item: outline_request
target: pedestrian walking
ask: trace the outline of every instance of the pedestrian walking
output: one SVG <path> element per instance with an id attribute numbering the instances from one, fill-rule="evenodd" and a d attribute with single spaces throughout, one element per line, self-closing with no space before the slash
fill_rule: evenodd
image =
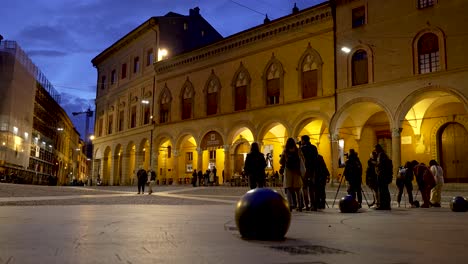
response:
<path id="1" fill-rule="evenodd" d="M 310 137 L 307 135 L 303 135 L 301 138 L 301 147 L 300 149 L 304 158 L 304 162 L 306 170 L 303 185 L 303 189 L 304 203 L 306 207 L 306 211 L 310 210 L 315 211 L 318 209 L 318 192 L 317 171 L 317 167 L 318 151 L 316 147 L 310 143 Z"/>
<path id="2" fill-rule="evenodd" d="M 360 209 L 362 206 L 362 191 L 361 187 L 362 181 L 362 165 L 358 156 L 354 149 L 350 149 L 347 160 L 345 163 L 345 168 L 343 173 L 345 178 L 348 182 L 348 187 L 347 191 L 349 195 L 350 195 L 355 199 L 357 198 L 358 203 Z"/>
<path id="3" fill-rule="evenodd" d="M 436 207 L 441 207 L 441 193 L 442 187 L 444 183 L 444 179 L 443 176 L 444 176 L 442 167 L 435 160 L 431 160 L 429 163 L 430 169 L 434 177 L 435 182 L 435 186 L 431 189 L 430 200 L 431 206 Z"/>
<path id="4" fill-rule="evenodd" d="M 150 170 L 149 173 L 149 187 L 148 194 L 151 195 L 153 191 L 153 186 L 155 185 L 156 181 L 156 174 L 154 170 Z M 144 192 L 144 187 L 143 190 Z"/>
<path id="5" fill-rule="evenodd" d="M 301 212 L 304 206 L 303 201 L 302 189 L 303 185 L 303 177 L 305 174 L 305 167 L 302 155 L 299 150 L 294 139 L 292 138 L 288 138 L 280 159 L 280 164 L 281 166 L 280 171 L 284 176 L 284 181 L 283 185 L 286 191 L 289 204 L 291 210 L 296 209 Z"/>
<path id="6" fill-rule="evenodd" d="M 140 168 L 137 172 L 137 176 L 138 190 L 138 194 L 144 194 L 144 189 L 148 179 L 147 176 L 147 172 L 142 168 L 144 167 L 140 167 Z"/>
<path id="7" fill-rule="evenodd" d="M 391 198 L 388 186 L 392 181 L 393 175 L 393 165 L 391 160 L 387 155 L 380 144 L 376 144 L 374 149 L 377 154 L 376 170 L 378 190 L 377 198 L 378 200 L 378 205 L 377 210 L 391 210 Z"/>
<path id="8" fill-rule="evenodd" d="M 265 175 L 266 161 L 263 153 L 260 152 L 259 146 L 257 142 L 252 142 L 250 152 L 247 154 L 244 167 L 244 171 L 248 178 L 249 185 L 250 189 L 261 188 L 265 187 Z"/>

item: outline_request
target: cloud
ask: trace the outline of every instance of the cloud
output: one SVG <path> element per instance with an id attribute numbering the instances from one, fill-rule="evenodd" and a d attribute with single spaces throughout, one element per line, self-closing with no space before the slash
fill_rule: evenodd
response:
<path id="1" fill-rule="evenodd" d="M 30 50 L 26 53 L 31 57 L 35 56 L 54 57 L 62 57 L 67 55 L 67 53 L 61 51 L 53 50 Z"/>

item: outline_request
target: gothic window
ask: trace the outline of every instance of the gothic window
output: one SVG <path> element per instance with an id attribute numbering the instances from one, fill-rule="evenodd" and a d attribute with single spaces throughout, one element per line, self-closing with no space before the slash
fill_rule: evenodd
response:
<path id="1" fill-rule="evenodd" d="M 433 33 L 426 33 L 419 38 L 417 47 L 418 51 L 419 71 L 420 74 L 428 73 L 438 71 L 441 69 L 440 61 L 439 48 L 439 44 L 438 37 Z"/>
<path id="2" fill-rule="evenodd" d="M 366 51 L 365 51 L 361 49 L 355 52 L 352 57 L 352 66 L 351 64 L 352 70 L 352 86 L 356 85 L 367 84 L 369 80 L 368 79 L 368 59 Z"/>
<path id="3" fill-rule="evenodd" d="M 107 134 L 109 135 L 113 133 L 113 115 L 109 115 L 108 120 L 108 129 Z"/>
<path id="4" fill-rule="evenodd" d="M 145 125 L 150 123 L 151 115 L 151 107 L 149 103 L 145 103 L 147 104 L 143 104 L 143 124 Z"/>
<path id="5" fill-rule="evenodd" d="M 140 64 L 139 57 L 135 57 L 134 59 L 133 68 L 133 73 L 137 73 L 139 72 Z"/>
<path id="6" fill-rule="evenodd" d="M 235 92 L 235 97 L 234 95 L 235 101 L 235 111 L 244 110 L 247 108 L 247 87 L 249 83 L 249 81 L 247 73 L 244 69 L 243 71 L 240 71 L 235 82 L 235 88 L 234 86 Z"/>
<path id="7" fill-rule="evenodd" d="M 207 89 L 206 87 L 207 93 L 207 109 L 207 115 L 212 115 L 217 114 L 218 110 L 218 105 L 219 83 L 218 79 L 216 77 L 212 77 L 208 82 Z"/>
<path id="8" fill-rule="evenodd" d="M 268 69 L 267 73 L 266 84 L 266 89 L 267 105 L 277 104 L 279 103 L 280 95 L 280 85 L 281 85 L 280 81 L 281 71 L 280 73 L 280 68 L 276 63 L 272 63 Z"/>
<path id="9" fill-rule="evenodd" d="M 308 54 L 305 58 L 302 65 L 302 98 L 308 98 L 315 97 L 317 96 L 318 88 L 318 69 L 317 64 L 314 60 L 311 54 Z"/>
<path id="10" fill-rule="evenodd" d="M 193 87 L 189 84 L 187 84 L 184 89 L 183 91 L 182 98 L 182 120 L 192 118 L 192 112 L 194 100 L 194 92 Z"/>
<path id="11" fill-rule="evenodd" d="M 169 120 L 170 107 L 171 99 L 167 86 L 163 93 L 161 97 L 160 104 L 159 110 L 160 108 L 160 112 L 159 117 L 160 115 L 159 122 L 162 123 L 167 123 Z"/>
<path id="12" fill-rule="evenodd" d="M 124 112 L 122 109 L 119 113 L 118 131 L 123 131 L 124 125 Z"/>
<path id="13" fill-rule="evenodd" d="M 127 64 L 125 63 L 124 62 L 121 66 L 121 79 L 125 79 L 127 76 Z"/>
<path id="14" fill-rule="evenodd" d="M 365 25 L 366 21 L 366 17 L 365 8 L 364 6 L 362 6 L 352 9 L 352 28 L 356 28 Z"/>

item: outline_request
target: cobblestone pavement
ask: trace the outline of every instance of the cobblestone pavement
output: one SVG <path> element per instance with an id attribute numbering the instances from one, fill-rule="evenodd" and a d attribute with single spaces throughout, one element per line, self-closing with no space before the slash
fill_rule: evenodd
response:
<path id="1" fill-rule="evenodd" d="M 100 186 L 82 187 L 60 186 L 46 186 L 11 184 L 0 183 L 0 206 L 63 205 L 87 205 L 126 204 L 154 204 L 177 205 L 229 204 L 234 204 L 242 195 L 249 190 L 248 187 L 214 186 L 204 186 L 195 188 L 190 185 L 169 185 L 157 186 L 153 188 L 153 195 L 147 195 L 147 186 L 145 195 L 137 195 L 137 186 Z M 468 184 L 445 184 L 442 194 L 442 205 L 448 206 L 450 199 L 455 196 L 461 196 L 468 197 Z M 342 185 L 337 193 L 338 186 L 327 186 L 327 201 L 330 207 L 337 197 L 335 205 L 336 208 L 338 200 L 346 194 L 346 187 Z M 390 185 L 390 189 L 392 197 L 393 206 L 396 206 L 396 195 L 397 189 L 394 185 Z M 364 188 L 365 197 L 363 203 L 366 197 L 370 204 L 373 200 L 371 192 L 366 188 Z M 401 205 L 405 206 L 407 198 L 404 194 Z M 272 187 L 282 194 L 284 193 L 281 187 Z M 420 194 L 418 194 L 417 199 L 421 200 Z M 412 192 L 416 195 L 416 189 Z"/>

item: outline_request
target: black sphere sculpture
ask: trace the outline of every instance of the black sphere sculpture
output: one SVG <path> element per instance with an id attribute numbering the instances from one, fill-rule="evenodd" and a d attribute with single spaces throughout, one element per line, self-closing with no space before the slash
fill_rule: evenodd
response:
<path id="1" fill-rule="evenodd" d="M 343 213 L 356 213 L 359 208 L 359 205 L 355 199 L 351 195 L 347 195 L 340 199 L 339 205 L 340 211 Z"/>
<path id="2" fill-rule="evenodd" d="M 235 213 L 236 224 L 242 237 L 247 239 L 268 240 L 279 240 L 283 239 L 288 230 L 290 225 L 291 215 L 287 200 L 283 198 L 283 196 L 274 190 L 266 188 L 257 188 L 249 191 L 237 202 Z"/>
<path id="3" fill-rule="evenodd" d="M 468 201 L 464 198 L 460 196 L 456 196 L 455 198 L 454 196 L 450 202 L 450 207 L 452 211 L 457 212 L 466 212 L 468 209 Z"/>

